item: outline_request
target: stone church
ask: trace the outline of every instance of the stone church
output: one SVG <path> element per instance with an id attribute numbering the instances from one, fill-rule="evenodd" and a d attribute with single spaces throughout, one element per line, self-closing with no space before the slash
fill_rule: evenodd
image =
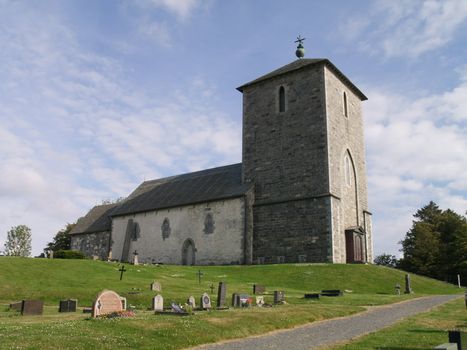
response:
<path id="1" fill-rule="evenodd" d="M 143 182 L 123 201 L 116 204 L 96 206 L 80 219 L 71 233 L 72 249 L 83 251 L 87 256 L 122 261 L 132 261 L 136 252 L 139 262 L 153 263 L 199 265 L 294 263 L 363 263 L 372 261 L 372 232 L 371 215 L 368 208 L 362 109 L 361 102 L 368 99 L 329 59 L 299 59 L 237 88 L 243 95 L 243 138 L 242 163 L 225 166 Z"/>

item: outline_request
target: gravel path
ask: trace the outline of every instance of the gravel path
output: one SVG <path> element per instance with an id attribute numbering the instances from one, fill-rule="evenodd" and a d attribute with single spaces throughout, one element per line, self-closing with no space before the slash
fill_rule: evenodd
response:
<path id="1" fill-rule="evenodd" d="M 292 329 L 273 332 L 268 334 L 214 344 L 199 346 L 193 349 L 204 350 L 242 350 L 246 349 L 253 350 L 269 350 L 273 349 L 304 350 L 316 349 L 322 346 L 344 341 L 375 331 L 393 324 L 402 319 L 428 310 L 449 301 L 461 297 L 458 295 L 445 295 L 441 296 L 432 296 L 415 299 L 395 304 L 375 307 L 368 311 L 351 316 L 323 321 L 309 324 Z"/>

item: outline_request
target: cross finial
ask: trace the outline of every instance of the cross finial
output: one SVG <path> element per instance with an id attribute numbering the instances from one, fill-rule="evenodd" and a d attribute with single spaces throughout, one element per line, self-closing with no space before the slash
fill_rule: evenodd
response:
<path id="1" fill-rule="evenodd" d="M 300 34 L 297 38 L 297 41 L 296 39 L 295 43 L 299 43 L 299 45 L 302 45 L 304 40 L 306 40 L 306 38 L 302 38 Z"/>
<path id="2" fill-rule="evenodd" d="M 305 50 L 303 46 L 303 41 L 307 38 L 302 38 L 300 34 L 295 42 L 296 43 L 298 43 L 297 48 L 295 53 L 296 55 L 299 59 L 303 58 L 305 54 Z"/>

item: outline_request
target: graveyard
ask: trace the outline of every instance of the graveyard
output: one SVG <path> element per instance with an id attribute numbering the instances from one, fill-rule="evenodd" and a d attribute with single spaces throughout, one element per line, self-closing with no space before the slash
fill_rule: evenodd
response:
<path id="1" fill-rule="evenodd" d="M 203 266 L 135 265 L 86 260 L 39 259 L 0 257 L 0 304 L 0 334 L 3 348 L 36 348 L 109 349 L 117 347 L 124 349 L 181 349 L 201 344 L 265 333 L 315 321 L 348 315 L 363 311 L 372 306 L 392 303 L 426 295 L 439 294 L 460 294 L 461 289 L 429 278 L 413 275 L 409 276 L 412 293 L 404 293 L 406 274 L 402 271 L 374 265 L 308 264 L 257 265 L 249 266 Z M 460 325 L 463 314 L 458 315 L 459 308 L 465 313 L 464 301 L 457 300 L 444 306 L 447 311 L 431 317 L 439 320 L 453 313 L 450 320 L 439 324 Z M 127 309 L 125 317 L 107 317 L 94 315 L 96 304 L 104 310 L 109 305 L 118 306 L 118 310 Z M 40 315 L 22 315 L 21 308 L 31 301 L 41 301 Z M 422 324 L 434 326 L 436 321 L 422 320 Z M 23 305 L 12 309 L 10 305 L 19 302 Z M 102 294 L 104 290 L 111 291 L 112 297 Z M 218 304 L 218 295 L 223 300 L 222 305 Z M 118 298 L 125 298 L 121 305 Z M 396 286 L 403 286 L 398 292 Z"/>

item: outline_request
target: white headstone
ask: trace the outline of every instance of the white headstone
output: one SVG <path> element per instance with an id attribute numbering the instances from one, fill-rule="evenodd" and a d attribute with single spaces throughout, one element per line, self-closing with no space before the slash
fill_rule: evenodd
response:
<path id="1" fill-rule="evenodd" d="M 193 309 L 196 308 L 196 305 L 194 296 L 190 296 L 188 299 L 188 305 L 190 305 Z"/>
<path id="2" fill-rule="evenodd" d="M 137 254 L 134 255 L 133 264 L 135 265 L 139 265 L 138 256 Z"/>
<path id="3" fill-rule="evenodd" d="M 202 308 L 205 309 L 210 309 L 211 307 L 211 301 L 209 295 L 207 293 L 203 293 L 203 295 L 201 297 L 201 301 L 200 303 Z"/>
<path id="4" fill-rule="evenodd" d="M 264 301 L 264 296 L 257 296 L 256 299 L 256 304 L 258 307 L 262 307 L 263 306 L 265 302 Z"/>
<path id="5" fill-rule="evenodd" d="M 156 311 L 163 311 L 163 297 L 159 294 L 153 298 L 153 310 Z"/>
<path id="6" fill-rule="evenodd" d="M 156 291 L 160 292 L 162 291 L 161 284 L 159 282 L 155 281 L 152 283 L 151 283 L 150 287 L 152 291 Z"/>

